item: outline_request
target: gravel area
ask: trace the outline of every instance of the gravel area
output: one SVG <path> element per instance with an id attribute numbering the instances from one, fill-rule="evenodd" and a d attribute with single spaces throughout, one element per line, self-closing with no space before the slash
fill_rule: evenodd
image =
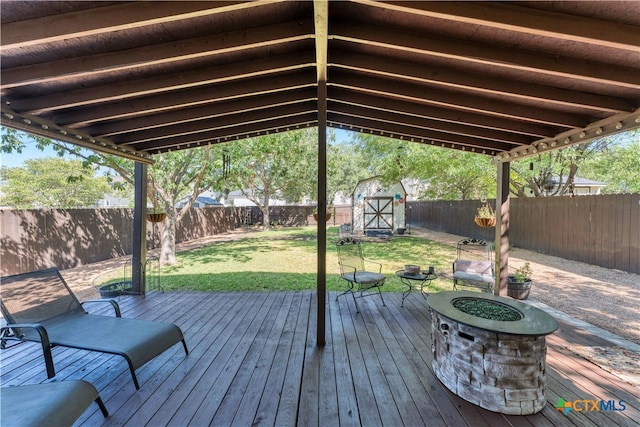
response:
<path id="1" fill-rule="evenodd" d="M 519 267 L 528 261 L 533 271 L 533 282 L 529 299 L 536 300 L 563 312 L 570 316 L 586 322 L 640 345 L 640 275 L 564 259 L 513 247 L 509 252 L 509 263 L 510 271 Z M 456 242 L 463 237 L 424 229 L 412 229 L 412 233 L 455 246 Z"/>

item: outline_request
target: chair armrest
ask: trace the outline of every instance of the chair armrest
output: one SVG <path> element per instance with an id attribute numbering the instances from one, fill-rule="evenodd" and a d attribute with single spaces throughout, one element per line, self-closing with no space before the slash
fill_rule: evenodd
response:
<path id="1" fill-rule="evenodd" d="M 45 327 L 40 324 L 8 324 L 0 328 L 0 332 L 2 337 L 2 342 L 3 346 L 6 339 L 9 339 L 4 335 L 8 330 L 25 328 L 34 329 L 38 332 L 43 351 L 43 355 L 47 372 L 47 376 L 49 379 L 55 377 L 55 370 L 51 350 L 51 346 L 48 334 Z M 22 340 L 22 337 L 16 336 L 16 339 Z"/>
<path id="2" fill-rule="evenodd" d="M 88 300 L 81 302 L 81 306 L 87 303 L 110 303 L 112 306 L 115 312 L 115 316 L 117 317 L 121 317 L 121 311 L 119 307 L 119 305 L 115 300 L 111 299 L 101 299 L 97 300 Z"/>
<path id="3" fill-rule="evenodd" d="M 382 264 L 371 260 L 365 259 L 362 260 L 366 263 L 373 264 L 374 264 L 378 266 L 378 273 L 381 273 Z M 364 268 L 367 270 L 369 269 Z"/>
<path id="4" fill-rule="evenodd" d="M 344 276 L 349 274 L 353 274 L 353 281 L 355 281 L 355 275 L 357 271 L 357 268 L 353 266 L 341 262 L 337 263 L 339 264 L 341 271 L 341 275 Z M 353 270 L 351 271 L 344 271 L 346 270 Z"/>

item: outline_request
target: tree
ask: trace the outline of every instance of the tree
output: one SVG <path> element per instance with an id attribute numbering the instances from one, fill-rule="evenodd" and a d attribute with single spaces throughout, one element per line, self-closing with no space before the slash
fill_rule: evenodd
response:
<path id="1" fill-rule="evenodd" d="M 606 182 L 606 186 L 602 191 L 609 194 L 616 193 L 640 193 L 640 130 L 628 133 L 628 140 L 620 141 L 604 150 L 596 156 L 586 161 L 582 168 L 582 173 L 585 178 Z"/>
<path id="2" fill-rule="evenodd" d="M 384 182 L 391 182 L 403 179 L 413 179 L 427 182 L 426 188 L 418 195 L 418 199 L 468 199 L 484 195 L 490 197 L 495 195 L 495 167 L 491 165 L 491 161 L 489 157 L 470 152 L 444 149 L 433 146 L 391 139 L 373 135 L 359 134 L 354 138 L 362 149 L 370 163 L 372 175 L 381 175 Z"/>
<path id="3" fill-rule="evenodd" d="M 263 215 L 263 229 L 270 229 L 269 207 L 271 198 L 278 197 L 290 202 L 299 202 L 305 197 L 314 194 L 317 181 L 317 129 L 306 129 L 268 135 L 236 141 L 225 144 L 224 148 L 232 158 L 232 165 L 226 178 L 225 185 L 241 191 L 243 195 L 259 207 Z"/>
<path id="4" fill-rule="evenodd" d="M 167 213 L 167 220 L 163 228 L 160 261 L 165 264 L 172 264 L 176 263 L 175 248 L 175 226 L 188 211 L 199 194 L 218 184 L 222 176 L 221 158 L 214 164 L 212 157 L 213 147 L 204 147 L 154 155 L 155 163 L 148 168 L 148 185 L 147 192 L 151 207 L 155 210 L 161 210 Z M 132 188 L 134 184 L 134 162 L 120 157 L 78 147 L 67 143 L 20 132 L 3 127 L 0 151 L 7 152 L 21 152 L 27 140 L 35 142 L 39 148 L 51 146 L 61 155 L 70 154 L 79 158 L 85 167 L 92 165 L 105 168 L 105 176 L 115 189 L 121 189 L 128 185 Z M 175 209 L 177 202 L 187 198 L 187 202 L 181 209 Z M 112 179 L 117 175 L 122 178 L 123 182 Z"/>
<path id="5" fill-rule="evenodd" d="M 58 208 L 62 209 L 92 207 L 110 190 L 107 180 L 104 176 L 95 176 L 97 168 L 82 164 L 80 160 L 67 160 L 60 158 L 49 158 L 45 159 L 26 159 L 24 167 L 2 168 L 0 174 L 2 180 L 0 204 L 18 209 Z"/>
<path id="6" fill-rule="evenodd" d="M 341 194 L 346 197 L 350 196 L 354 190 L 358 182 L 371 176 L 368 159 L 364 155 L 362 150 L 354 144 L 329 144 L 327 150 L 327 200 L 330 204 L 337 195 Z M 314 198 L 318 199 L 315 195 L 318 191 L 314 191 Z"/>
<path id="7" fill-rule="evenodd" d="M 568 194 L 572 191 L 574 180 L 579 170 L 593 159 L 599 156 L 621 141 L 629 137 L 629 134 L 617 134 L 568 147 L 564 149 L 546 152 L 535 157 L 517 161 L 511 163 L 511 174 L 510 189 L 511 193 L 519 197 L 529 197 L 560 196 Z M 594 176 L 594 180 L 603 178 Z"/>

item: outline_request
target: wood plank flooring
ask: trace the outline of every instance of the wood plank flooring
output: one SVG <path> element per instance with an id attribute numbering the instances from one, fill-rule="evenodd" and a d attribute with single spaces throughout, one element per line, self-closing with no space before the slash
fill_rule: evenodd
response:
<path id="1" fill-rule="evenodd" d="M 540 413 L 529 416 L 508 416 L 487 411 L 468 403 L 449 392 L 432 373 L 430 315 L 426 299 L 418 294 L 411 294 L 401 308 L 401 294 L 385 293 L 385 307 L 376 295 L 359 300 L 360 313 L 356 313 L 352 298 L 347 295 L 336 301 L 333 293 L 327 297 L 327 344 L 323 347 L 316 346 L 316 298 L 314 292 L 185 293 L 151 293 L 144 299 L 133 297 L 120 297 L 123 316 L 176 323 L 183 329 L 190 352 L 186 358 L 182 346 L 175 346 L 137 371 L 141 389 L 136 391 L 123 358 L 59 347 L 53 350 L 57 373 L 53 381 L 85 378 L 97 387 L 111 415 L 106 420 L 94 404 L 76 424 L 86 426 L 246 426 L 253 425 L 278 426 L 637 426 L 640 418 L 639 390 L 567 350 L 568 345 L 614 345 L 562 321 L 559 331 L 547 338 L 547 405 Z M 24 343 L 2 350 L 0 365 L 2 387 L 47 382 L 40 350 L 36 344 Z M 571 411 L 566 415 L 554 408 L 559 397 L 566 401 L 583 400 L 625 401 L 625 411 Z M 96 313 L 103 313 L 105 308 L 91 307 Z"/>

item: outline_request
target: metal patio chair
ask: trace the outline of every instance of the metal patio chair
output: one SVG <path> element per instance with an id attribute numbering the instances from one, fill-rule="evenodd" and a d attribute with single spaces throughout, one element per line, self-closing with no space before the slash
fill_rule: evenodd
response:
<path id="1" fill-rule="evenodd" d="M 386 277 L 381 272 L 381 264 L 364 258 L 362 248 L 361 242 L 353 238 L 349 237 L 339 240 L 336 244 L 338 254 L 340 271 L 340 278 L 344 280 L 348 283 L 348 289 L 344 292 L 336 296 L 336 302 L 340 296 L 347 294 L 351 294 L 354 300 L 357 313 L 359 309 L 357 302 L 357 298 L 373 295 L 376 290 L 382 301 L 383 305 L 386 305 L 382 296 L 380 289 L 384 284 Z"/>
<path id="2" fill-rule="evenodd" d="M 471 287 L 480 289 L 487 292 L 493 293 L 495 277 L 494 276 L 494 265 L 492 257 L 492 244 L 482 239 L 469 238 L 458 241 L 457 246 L 457 258 L 453 263 L 453 286 L 454 290 L 458 290 L 458 288 Z"/>
<path id="3" fill-rule="evenodd" d="M 68 347 L 119 355 L 125 358 L 129 366 L 135 387 L 139 389 L 135 370 L 181 341 L 187 355 L 188 351 L 181 329 L 174 324 L 122 318 L 118 303 L 111 299 L 84 302 L 112 304 L 116 317 L 91 314 L 86 312 L 56 268 L 0 278 L 0 307 L 7 324 L 0 328 L 0 341 L 3 349 L 10 340 L 41 342 L 48 378 L 55 377 L 55 371 L 51 348 L 57 346 Z"/>

